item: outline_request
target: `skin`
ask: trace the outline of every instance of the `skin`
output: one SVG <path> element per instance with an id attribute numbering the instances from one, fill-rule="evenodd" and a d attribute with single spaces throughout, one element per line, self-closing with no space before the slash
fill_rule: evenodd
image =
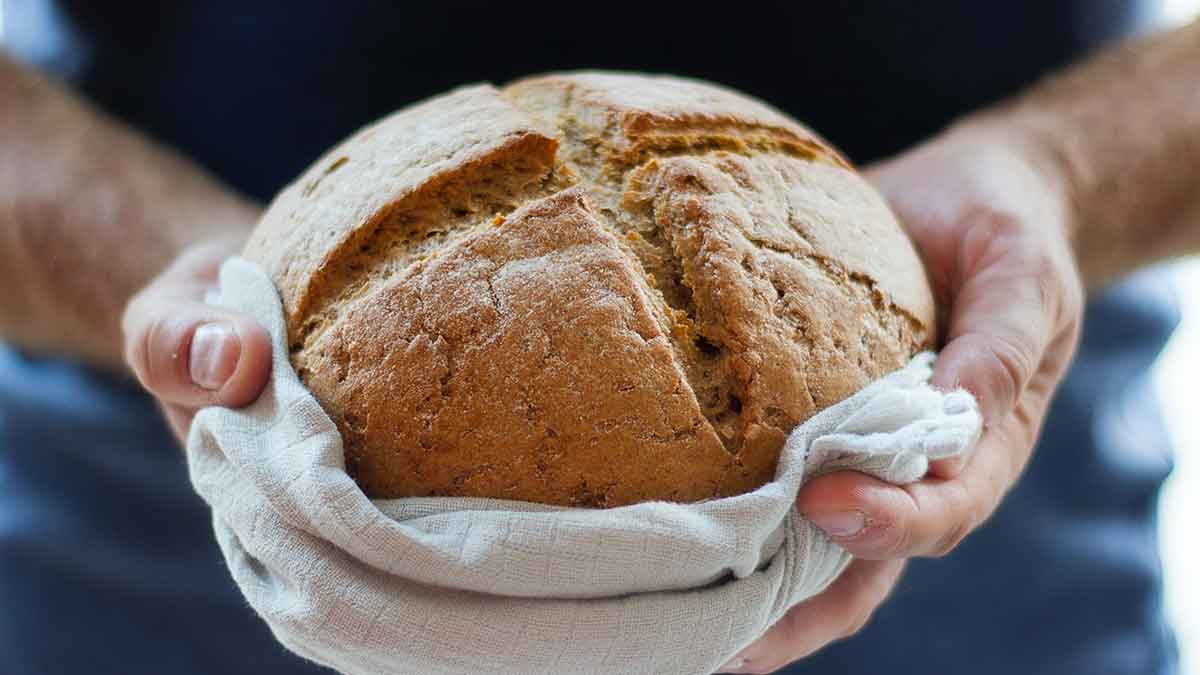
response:
<path id="1" fill-rule="evenodd" d="M 1200 251 L 1200 99 L 1200 22 L 1177 31 L 1122 45 L 1042 83 L 1021 96 L 971 116 L 914 149 L 867 170 L 907 228 L 923 258 L 946 323 L 933 383 L 944 388 L 963 386 L 977 396 L 985 419 L 985 434 L 968 459 L 937 462 L 925 480 L 900 488 L 851 471 L 823 476 L 804 486 L 797 508 L 858 558 L 848 574 L 817 598 L 798 606 L 764 636 L 728 663 L 724 672 L 768 673 L 812 652 L 815 638 L 793 613 L 819 622 L 826 615 L 810 612 L 831 592 L 866 613 L 835 613 L 839 622 L 851 618 L 841 636 L 854 634 L 898 578 L 890 567 L 871 567 L 872 562 L 945 555 L 993 513 L 1029 460 L 1051 397 L 1071 360 L 1078 338 L 1085 289 L 1094 290 L 1142 265 Z"/>
<path id="2" fill-rule="evenodd" d="M 181 442 L 185 441 L 193 417 L 200 408 L 212 405 L 238 407 L 254 402 L 271 374 L 271 349 L 269 336 L 261 326 L 250 317 L 211 306 L 203 302 L 204 294 L 216 285 L 220 262 L 239 251 L 245 235 L 230 235 L 190 246 L 151 283 L 130 301 L 125 311 L 122 326 L 125 336 L 125 356 L 135 376 L 158 400 L 171 427 Z"/>
<path id="3" fill-rule="evenodd" d="M 801 623 L 825 621 L 825 596 L 835 593 L 858 611 L 836 614 L 841 632 L 823 633 L 828 642 L 857 632 L 899 578 L 897 565 L 907 558 L 945 555 L 992 513 L 1028 461 L 1053 390 L 1062 377 L 1077 343 L 1083 303 L 1082 287 L 1068 242 L 1070 222 L 1059 180 L 1040 172 L 1022 152 L 1020 143 L 972 125 L 954 129 L 908 153 L 868 171 L 906 225 L 926 263 L 943 318 L 945 343 L 935 364 L 934 385 L 943 388 L 965 387 L 978 397 L 986 426 L 982 438 L 967 460 L 936 461 L 925 480 L 901 488 L 852 471 L 815 478 L 800 491 L 798 509 L 856 557 L 850 571 L 822 595 L 795 608 L 764 637 L 747 648 L 723 670 L 738 673 L 769 673 L 814 650 L 813 627 L 801 628 Z"/>
<path id="4" fill-rule="evenodd" d="M 34 351 L 79 357 L 114 371 L 125 371 L 120 314 L 132 295 L 163 269 L 187 246 L 212 238 L 242 235 L 257 220 L 258 208 L 185 159 L 92 108 L 76 96 L 6 59 L 0 50 L 0 290 L 0 339 Z"/>
<path id="5" fill-rule="evenodd" d="M 828 590 L 793 609 L 765 635 L 728 663 L 725 672 L 767 673 L 858 631 L 892 589 L 907 557 L 945 555 L 992 513 L 1028 461 L 1050 399 L 1068 364 L 1077 341 L 1085 288 L 1095 288 L 1146 263 L 1200 250 L 1200 99 L 1200 24 L 1118 47 L 1013 99 L 964 119 L 922 145 L 867 171 L 904 222 L 926 263 L 945 322 L 934 384 L 965 387 L 978 397 L 988 426 L 969 460 L 939 462 L 922 482 L 898 488 L 853 472 L 825 475 L 804 486 L 797 507 L 858 558 Z M 269 374 L 269 345 L 264 330 L 248 318 L 206 306 L 201 300 L 223 258 L 235 252 L 257 215 L 256 208 L 184 160 L 90 109 L 68 93 L 0 58 L 0 284 L 17 292 L 0 295 L 0 336 L 27 349 L 68 354 L 114 368 L 121 362 L 157 397 L 181 439 L 198 407 L 244 405 L 257 397 Z"/>

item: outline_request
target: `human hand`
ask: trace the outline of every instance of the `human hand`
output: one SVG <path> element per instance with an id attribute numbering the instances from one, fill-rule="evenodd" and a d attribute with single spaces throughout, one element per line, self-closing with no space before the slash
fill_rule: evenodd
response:
<path id="1" fill-rule="evenodd" d="M 718 673 L 770 673 L 817 651 L 830 643 L 857 633 L 868 621 L 875 609 L 882 604 L 898 580 L 904 567 L 904 560 L 877 561 L 855 560 L 826 590 L 792 608 L 762 636 L 725 664 Z"/>
<path id="2" fill-rule="evenodd" d="M 916 244 L 926 266 L 938 305 L 944 344 L 935 365 L 933 384 L 941 388 L 965 387 L 978 398 L 986 430 L 970 458 L 935 461 L 926 480 L 899 488 L 858 473 L 846 472 L 819 477 L 801 489 L 798 509 L 856 557 L 876 560 L 945 555 L 992 514 L 1029 459 L 1050 400 L 1071 359 L 1078 340 L 1084 294 L 1070 244 L 1073 227 L 1070 198 L 1053 160 L 1014 129 L 979 121 L 962 124 L 910 152 L 871 168 L 867 173 L 887 197 Z"/>
<path id="3" fill-rule="evenodd" d="M 229 237 L 198 244 L 186 250 L 156 278 L 130 300 L 123 315 L 124 351 L 127 363 L 142 384 L 159 402 L 173 431 L 181 442 L 185 442 L 192 419 L 199 408 L 211 405 L 237 407 L 253 402 L 266 384 L 271 369 L 271 346 L 268 334 L 255 320 L 245 315 L 208 305 L 204 301 L 205 292 L 216 286 L 220 263 L 240 249 L 240 238 Z"/>
<path id="4" fill-rule="evenodd" d="M 944 555 L 990 516 L 1029 460 L 1047 405 L 1075 350 L 1082 313 L 1083 291 L 1069 242 L 1072 228 L 1069 197 L 1050 160 L 1014 132 L 967 123 L 913 150 L 869 169 L 867 173 L 886 196 L 913 239 L 928 270 L 943 323 L 944 344 L 935 366 L 933 385 L 947 389 L 963 386 L 978 398 L 986 430 L 970 458 L 934 461 L 925 480 L 900 488 L 854 471 L 823 475 L 802 487 L 797 508 L 858 559 L 828 590 L 793 609 L 765 635 L 732 660 L 722 672 L 767 674 L 861 628 L 897 581 L 906 557 Z"/>

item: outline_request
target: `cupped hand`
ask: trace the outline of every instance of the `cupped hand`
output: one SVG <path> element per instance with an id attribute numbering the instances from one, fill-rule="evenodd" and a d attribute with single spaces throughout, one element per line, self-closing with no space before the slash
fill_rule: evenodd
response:
<path id="1" fill-rule="evenodd" d="M 943 346 L 935 366 L 934 385 L 944 388 L 964 387 L 978 398 L 985 421 L 985 434 L 969 459 L 936 461 L 925 480 L 900 488 L 855 472 L 835 473 L 813 480 L 801 490 L 797 508 L 858 559 L 827 590 L 791 610 L 771 630 L 729 662 L 721 672 L 767 673 L 858 631 L 895 585 L 907 557 L 945 555 L 992 513 L 1028 461 L 1050 399 L 1073 354 L 1081 321 L 1083 292 L 1070 247 L 1070 199 L 1052 164 L 1018 136 L 968 124 L 868 171 L 907 228 L 926 265 L 942 319 Z M 143 385 L 159 399 L 176 434 L 184 439 L 196 410 L 207 405 L 242 406 L 254 400 L 266 383 L 270 368 L 270 342 L 265 330 L 251 318 L 204 304 L 203 295 L 216 284 L 219 264 L 237 250 L 238 242 L 226 239 L 192 247 L 130 302 L 123 320 L 126 360 Z"/>
<path id="2" fill-rule="evenodd" d="M 821 649 L 828 644 L 855 634 L 866 624 L 874 611 L 886 598 L 900 577 L 905 562 L 898 560 L 875 561 L 855 560 L 828 588 L 816 596 L 793 607 L 762 636 L 723 666 L 718 673 L 770 673 Z"/>
<path id="3" fill-rule="evenodd" d="M 897 582 L 905 558 L 946 555 L 995 510 L 1030 458 L 1047 406 L 1075 351 L 1082 314 L 1083 290 L 1070 245 L 1072 226 L 1070 197 L 1051 160 L 1015 132 L 966 123 L 899 157 L 868 169 L 868 175 L 882 191 L 912 237 L 927 268 L 939 308 L 942 342 L 932 384 L 942 389 L 965 388 L 978 397 L 986 430 L 971 456 L 934 462 L 926 479 L 908 486 L 897 487 L 853 471 L 820 476 L 804 486 L 797 501 L 799 510 L 857 558 L 828 590 L 797 607 L 725 666 L 722 672 L 768 673 L 859 630 Z"/>
<path id="4" fill-rule="evenodd" d="M 800 493 L 798 508 L 857 558 L 880 560 L 945 555 L 992 514 L 1029 460 L 1052 394 L 1064 374 L 1077 344 L 1084 294 L 1070 244 L 1073 227 L 1069 192 L 1051 157 L 1040 154 L 1040 148 L 1012 130 L 978 122 L 960 125 L 913 151 L 871 168 L 867 174 L 881 189 L 913 239 L 926 266 L 938 305 L 943 339 L 932 384 L 943 389 L 964 387 L 977 397 L 984 419 L 985 433 L 969 458 L 936 462 L 925 480 L 900 488 L 851 471 L 814 479 Z"/>
<path id="5" fill-rule="evenodd" d="M 198 244 L 186 250 L 156 278 L 130 300 L 123 315 L 124 351 L 127 363 L 140 382 L 160 403 L 173 431 L 184 442 L 193 417 L 200 408 L 212 405 L 239 407 L 255 400 L 268 380 L 271 366 L 271 341 L 265 330 L 251 317 L 212 306 L 204 302 L 205 293 L 215 287 L 220 263 L 239 250 L 240 239 L 229 237 Z"/>

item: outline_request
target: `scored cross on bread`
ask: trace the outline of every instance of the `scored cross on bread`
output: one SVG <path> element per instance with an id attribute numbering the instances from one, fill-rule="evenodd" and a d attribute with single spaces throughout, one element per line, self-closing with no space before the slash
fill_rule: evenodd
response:
<path id="1" fill-rule="evenodd" d="M 649 500 L 694 501 L 743 493 L 770 481 L 785 437 L 793 427 L 904 363 L 933 340 L 933 301 L 918 255 L 882 199 L 835 150 L 809 130 L 757 101 L 714 85 L 676 78 L 604 73 L 573 73 L 525 79 L 499 90 L 489 85 L 466 87 L 395 113 L 336 146 L 275 198 L 244 253 L 270 273 L 284 301 L 293 366 L 343 435 L 347 469 L 370 497 L 441 495 L 504 498 L 560 505 L 612 507 Z"/>

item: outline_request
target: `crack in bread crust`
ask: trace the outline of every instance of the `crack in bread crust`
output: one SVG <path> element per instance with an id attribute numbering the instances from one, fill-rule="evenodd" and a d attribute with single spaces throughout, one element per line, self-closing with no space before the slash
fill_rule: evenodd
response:
<path id="1" fill-rule="evenodd" d="M 422 129 L 449 115 L 451 146 L 430 145 L 439 167 L 404 190 L 384 189 L 325 245 L 322 200 L 346 192 L 363 160 L 351 150 L 389 127 L 370 128 L 331 152 L 274 204 L 246 252 L 269 268 L 285 302 L 294 367 L 343 432 L 348 470 L 373 498 L 426 494 L 499 497 L 566 505 L 611 507 L 651 499 L 689 501 L 743 493 L 769 480 L 789 429 L 900 363 L 929 339 L 932 320 L 920 294 L 895 282 L 921 270 L 912 249 L 898 250 L 902 274 L 875 278 L 878 259 L 854 253 L 863 240 L 880 234 L 882 247 L 906 240 L 880 200 L 840 155 L 808 130 L 745 98 L 695 83 L 583 74 L 464 90 L 424 105 L 429 122 L 397 121 L 402 129 Z M 303 226 L 312 234 L 289 239 L 322 253 L 319 258 L 279 256 L 269 236 Z M 361 195 L 384 173 L 369 170 Z M 574 236 L 593 248 L 571 249 Z M 463 132 L 471 145 L 452 145 Z"/>
<path id="2" fill-rule="evenodd" d="M 581 456 L 589 440 L 610 443 L 608 451 L 631 453 L 625 465 L 648 477 L 679 462 L 700 461 L 700 470 L 662 478 L 659 485 L 677 499 L 696 500 L 721 489 L 728 461 L 715 438 L 704 439 L 703 417 L 690 400 L 683 377 L 665 354 L 667 340 L 649 314 L 643 289 L 611 234 L 601 227 L 577 188 L 525 205 L 504 222 L 475 237 L 452 243 L 436 261 L 346 309 L 347 316 L 312 346 L 313 360 L 350 360 L 345 381 L 328 366 L 313 368 L 309 381 L 335 411 L 358 410 L 363 396 L 378 397 L 377 389 L 397 393 L 386 414 L 335 417 L 347 440 L 348 469 L 370 495 L 454 494 L 479 489 L 516 498 L 597 506 L 624 504 L 642 494 L 603 453 Z M 401 362 L 418 369 L 401 373 L 410 386 L 393 390 L 353 359 L 374 363 L 416 346 L 418 354 Z M 532 298 L 548 274 L 561 281 L 562 303 Z M 398 458 L 380 450 L 356 426 L 393 436 Z M 591 363 L 589 353 L 610 347 L 625 355 L 609 362 Z M 455 463 L 453 453 L 443 453 L 447 438 L 457 438 L 457 449 L 473 457 L 470 463 Z M 585 395 L 577 405 L 554 397 L 573 384 Z M 464 300 L 458 311 L 424 311 L 428 307 L 444 308 L 456 295 Z M 425 437 L 414 439 L 404 430 L 415 419 Z M 663 449 L 694 445 L 692 453 L 662 455 Z M 611 392 L 599 406 L 588 398 L 597 391 Z M 626 359 L 640 363 L 634 373 L 624 372 Z M 650 377 L 623 379 L 635 373 Z"/>
<path id="3" fill-rule="evenodd" d="M 637 176 L 655 172 L 661 161 L 682 156 L 700 159 L 708 157 L 779 155 L 803 162 L 824 162 L 840 169 L 851 170 L 847 162 L 823 143 L 760 125 L 732 123 L 689 129 L 687 121 L 671 120 L 668 129 L 656 129 L 635 139 L 623 148 L 619 138 L 631 125 L 621 123 L 618 116 L 609 116 L 603 124 L 589 129 L 579 124 L 577 87 L 568 83 L 554 120 L 563 153 L 581 175 L 581 184 L 602 201 L 601 210 L 611 217 L 604 221 L 623 241 L 633 263 L 659 295 L 660 319 L 672 337 L 675 356 L 711 426 L 729 453 L 739 457 L 749 426 L 759 423 L 786 432 L 818 409 L 807 383 L 807 373 L 801 373 L 801 389 L 807 404 L 799 415 L 784 415 L 778 406 L 768 405 L 762 411 L 746 405 L 757 371 L 738 377 L 727 352 L 746 352 L 745 347 L 731 344 L 728 330 L 715 330 L 722 318 L 719 312 L 702 315 L 696 308 L 694 281 L 681 251 L 676 231 L 659 221 L 657 204 L 638 195 Z M 811 244 L 797 233 L 806 250 L 779 247 L 770 242 L 747 235 L 754 246 L 790 257 L 798 262 L 813 262 L 830 283 L 857 285 L 859 295 L 869 297 L 876 311 L 888 315 L 894 325 L 885 329 L 883 318 L 868 311 L 863 318 L 876 323 L 876 333 L 888 332 L 908 351 L 915 351 L 928 337 L 919 320 L 888 298 L 871 276 L 849 270 L 832 258 L 815 253 Z M 537 106 L 509 93 L 514 104 L 538 118 Z M 860 349 L 854 365 L 874 376 L 883 374 L 867 366 Z M 746 191 L 756 188 L 732 172 L 726 172 Z M 808 339 L 802 330 L 794 341 L 802 345 Z M 787 223 L 795 218 L 788 203 Z M 652 127 L 652 122 L 633 126 Z"/>
<path id="4" fill-rule="evenodd" d="M 538 135 L 524 134 L 464 171 L 432 180 L 419 190 L 389 205 L 378 213 L 370 223 L 329 253 L 322 265 L 322 270 L 331 270 L 314 278 L 297 313 L 305 317 L 298 330 L 292 331 L 292 348 L 297 351 L 309 344 L 336 321 L 340 308 L 375 290 L 392 278 L 403 275 L 447 245 L 493 223 L 529 200 L 556 193 L 573 182 L 571 174 L 547 161 L 553 159 L 554 145 Z"/>

